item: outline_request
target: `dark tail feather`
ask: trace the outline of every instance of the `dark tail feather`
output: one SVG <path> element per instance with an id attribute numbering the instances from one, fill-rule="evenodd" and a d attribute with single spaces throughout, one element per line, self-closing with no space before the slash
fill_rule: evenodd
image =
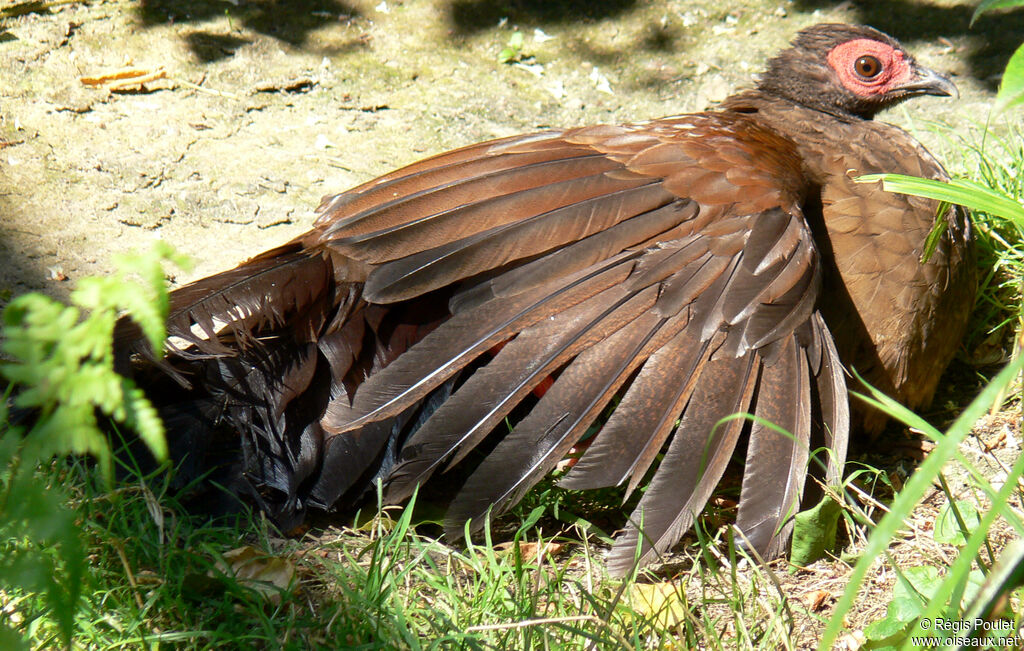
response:
<path id="1" fill-rule="evenodd" d="M 319 471 L 324 437 L 318 421 L 332 394 L 332 371 L 315 343 L 336 310 L 349 308 L 336 300 L 337 285 L 330 257 L 305 251 L 294 242 L 268 252 L 226 272 L 199 281 L 171 293 L 166 357 L 156 361 L 136 326 L 124 318 L 114 330 L 117 370 L 136 379 L 160 412 L 182 460 L 177 481 L 186 483 L 220 468 L 235 466 L 229 473 L 213 476 L 214 481 L 225 481 L 241 492 L 250 492 L 265 509 L 285 526 L 300 517 L 305 507 L 301 495 L 304 484 Z M 356 300 L 349 292 L 343 297 Z"/>

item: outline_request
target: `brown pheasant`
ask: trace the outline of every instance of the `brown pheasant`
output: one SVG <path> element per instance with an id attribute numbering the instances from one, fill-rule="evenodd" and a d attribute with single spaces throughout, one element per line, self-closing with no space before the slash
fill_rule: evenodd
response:
<path id="1" fill-rule="evenodd" d="M 912 96 L 955 94 L 948 78 L 918 65 L 894 39 L 868 27 L 828 24 L 805 29 L 768 66 L 756 89 L 736 94 L 714 111 L 637 123 L 554 130 L 482 143 L 430 158 L 323 201 L 313 231 L 232 269 L 173 292 L 166 360 L 156 365 L 125 326 L 121 330 L 121 367 L 140 381 L 165 417 L 172 444 L 189 475 L 219 464 L 235 469 L 236 485 L 287 527 L 311 509 L 330 511 L 348 506 L 381 479 L 388 502 L 402 501 L 419 485 L 454 464 L 476 466 L 450 504 L 446 525 L 454 534 L 513 504 L 596 425 L 601 429 L 561 485 L 581 489 L 627 484 L 631 492 L 665 453 L 608 562 L 612 573 L 627 570 L 639 544 L 646 563 L 685 534 L 713 490 L 742 435 L 749 436 L 736 524 L 760 552 L 771 557 L 784 549 L 808 471 L 809 451 L 827 446 L 826 476 L 840 475 L 851 425 L 844 365 L 913 408 L 927 403 L 964 330 L 974 290 L 970 223 L 961 209 L 950 209 L 936 252 L 922 263 L 923 246 L 938 211 L 935 202 L 888 193 L 854 179 L 865 173 L 896 172 L 942 179 L 946 172 L 919 143 L 897 127 L 871 121 L 876 112 Z M 876 433 L 885 418 L 855 410 L 854 429 Z M 763 422 L 773 422 L 793 435 L 783 436 Z M 746 411 L 756 420 L 722 418 Z"/>

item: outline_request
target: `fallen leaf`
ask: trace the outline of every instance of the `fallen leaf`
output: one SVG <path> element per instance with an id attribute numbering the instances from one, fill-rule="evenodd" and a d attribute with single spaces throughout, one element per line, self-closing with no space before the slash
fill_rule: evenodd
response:
<path id="1" fill-rule="evenodd" d="M 549 542 L 545 543 L 542 551 L 539 542 L 505 542 L 494 545 L 494 549 L 499 552 L 507 553 L 518 547 L 521 557 L 526 558 L 536 558 L 540 552 L 545 556 L 553 556 L 558 554 L 564 549 L 564 545 L 559 543 Z"/>
<path id="2" fill-rule="evenodd" d="M 294 566 L 285 558 L 269 555 L 251 546 L 244 546 L 224 553 L 216 563 L 216 570 L 228 577 L 232 577 L 240 584 L 266 597 L 273 603 L 278 603 L 283 592 L 289 591 L 294 587 L 296 571 Z"/>
<path id="3" fill-rule="evenodd" d="M 982 443 L 986 452 L 989 452 L 995 449 L 1003 447 L 1006 442 L 1006 429 L 997 430 L 994 435 L 986 438 L 978 437 Z"/>
<path id="4" fill-rule="evenodd" d="M 96 87 L 104 87 L 111 91 L 124 90 L 131 87 L 141 87 L 146 83 L 165 78 L 167 74 L 163 67 L 152 69 L 131 67 L 93 76 L 86 76 L 80 77 L 80 81 L 87 86 Z"/>
<path id="5" fill-rule="evenodd" d="M 316 80 L 306 77 L 301 77 L 283 81 L 265 81 L 258 84 L 255 87 L 256 92 L 262 92 L 267 93 L 272 92 L 295 93 L 303 93 L 308 92 L 314 88 L 317 84 Z"/>
<path id="6" fill-rule="evenodd" d="M 653 584 L 634 584 L 630 591 L 632 606 L 638 613 L 655 618 L 660 625 L 666 628 L 674 627 L 686 621 L 688 610 L 685 598 L 676 585 L 670 582 L 664 582 Z"/>
<path id="7" fill-rule="evenodd" d="M 733 509 L 737 508 L 738 502 L 734 500 L 720 496 L 713 496 L 710 502 L 714 507 L 725 509 Z"/>
<path id="8" fill-rule="evenodd" d="M 822 610 L 827 600 L 832 596 L 830 592 L 823 590 L 816 590 L 808 592 L 803 595 L 803 599 L 810 611 L 815 612 Z"/>

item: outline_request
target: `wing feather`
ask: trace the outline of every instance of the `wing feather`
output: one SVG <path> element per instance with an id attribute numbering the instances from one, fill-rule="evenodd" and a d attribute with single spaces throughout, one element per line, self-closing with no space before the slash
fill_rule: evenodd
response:
<path id="1" fill-rule="evenodd" d="M 524 330 L 505 346 L 487 366 L 476 371 L 436 413 L 404 444 L 401 462 L 389 479 L 388 500 L 400 500 L 409 495 L 417 483 L 426 480 L 443 462 L 457 463 L 518 405 L 520 401 L 551 374 L 582 351 L 603 340 L 648 309 L 656 297 L 655 287 L 634 295 L 619 284 L 571 308 Z"/>
<path id="2" fill-rule="evenodd" d="M 201 354 L 212 355 L 230 353 L 230 345 L 221 341 L 222 336 L 231 335 L 230 342 L 250 343 L 253 331 L 266 326 L 279 326 L 287 321 L 307 332 L 310 339 L 323 324 L 331 304 L 324 305 L 321 310 L 310 310 L 321 298 L 333 299 L 332 286 L 333 271 L 329 258 L 299 250 L 293 245 L 286 245 L 224 273 L 192 283 L 171 293 L 167 327 L 170 345 L 180 354 L 186 354 L 186 348 L 193 347 Z"/>
<path id="3" fill-rule="evenodd" d="M 579 490 L 615 486 L 631 478 L 626 495 L 632 492 L 660 451 L 694 389 L 707 358 L 708 342 L 702 342 L 685 329 L 648 360 L 611 416 L 578 462 L 558 484 L 564 488 Z"/>
<path id="4" fill-rule="evenodd" d="M 747 409 L 755 389 L 758 373 L 754 354 L 749 354 L 741 360 L 724 358 L 707 360 L 694 393 L 665 455 L 645 493 L 632 515 L 626 530 L 617 540 L 607 559 L 608 571 L 617 575 L 624 575 L 633 566 L 638 544 L 640 564 L 648 563 L 671 546 L 691 527 L 696 516 L 700 513 L 722 475 L 735 447 L 744 423 L 741 418 L 718 424 L 724 418 Z"/>
<path id="5" fill-rule="evenodd" d="M 610 192 L 549 211 L 529 216 L 459 239 L 450 240 L 436 247 L 408 255 L 375 268 L 368 277 L 365 288 L 366 295 L 371 300 L 391 302 L 422 294 L 493 268 L 499 268 L 511 262 L 546 252 L 609 229 L 615 225 L 638 215 L 646 215 L 646 219 L 631 221 L 633 241 L 625 243 L 625 248 L 646 239 L 643 235 L 650 230 L 640 223 L 659 224 L 657 232 L 649 233 L 649 238 L 677 224 L 678 211 L 672 208 L 660 209 L 674 199 L 655 182 L 637 187 Z M 674 223 L 659 225 L 667 219 Z"/>
<path id="6" fill-rule="evenodd" d="M 536 322 L 575 304 L 625 279 L 630 273 L 634 258 L 640 254 L 624 253 L 597 267 L 556 281 L 537 294 L 522 294 L 501 300 L 488 302 L 478 307 L 455 315 L 425 337 L 392 363 L 369 378 L 359 387 L 351 403 L 343 397 L 332 400 L 326 411 L 322 422 L 327 432 L 339 433 L 355 429 L 366 423 L 395 415 L 431 391 L 490 348 Z"/>
<path id="7" fill-rule="evenodd" d="M 806 356 L 793 337 L 789 337 L 773 364 L 764 364 L 755 400 L 753 413 L 759 418 L 751 426 L 736 524 L 759 553 L 774 557 L 784 548 L 792 527 L 792 519 L 801 495 L 806 475 L 810 441 L 810 375 Z"/>
<path id="8" fill-rule="evenodd" d="M 510 503 L 514 503 L 552 468 L 578 440 L 637 366 L 672 332 L 664 327 L 668 320 L 647 312 L 601 342 L 582 353 L 566 368 L 529 414 L 506 436 L 473 473 L 453 502 L 445 519 L 445 526 L 451 536 L 461 534 L 465 521 L 472 520 L 474 530 L 483 526 L 483 517 L 492 506 L 495 514 L 502 512 Z"/>
<path id="9" fill-rule="evenodd" d="M 841 366 L 830 334 L 815 310 L 821 283 L 818 253 L 798 202 L 811 189 L 792 144 L 742 115 L 708 113 L 637 124 L 552 131 L 482 143 L 427 159 L 323 201 L 314 231 L 233 270 L 182 289 L 174 295 L 170 330 L 181 344 L 172 361 L 182 374 L 221 373 L 221 395 L 237 392 L 243 398 L 223 403 L 233 427 L 249 429 L 242 441 L 246 469 L 259 485 L 286 495 L 283 511 L 333 507 L 383 478 L 390 498 L 401 499 L 445 464 L 456 464 L 488 435 L 500 438 L 456 496 L 445 522 L 449 531 L 517 500 L 579 440 L 617 395 L 622 398 L 564 485 L 579 488 L 627 483 L 632 492 L 667 444 L 665 454 L 608 565 L 613 572 L 628 569 L 636 543 L 647 561 L 676 542 L 708 499 L 746 426 L 751 436 L 738 523 L 758 546 L 775 553 L 784 543 L 788 513 L 800 494 L 810 439 L 820 435 L 836 454 L 826 474 L 834 478 L 845 455 L 849 415 Z M 750 409 L 796 434 L 796 442 L 785 443 L 767 426 L 722 418 Z M 503 438 L 500 422 L 520 406 L 527 412 Z M 535 403 L 526 396 L 551 377 L 554 383 Z M 273 360 L 278 352 L 295 355 L 294 368 Z M 210 412 L 215 402 L 206 400 L 197 411 Z"/>
<path id="10" fill-rule="evenodd" d="M 371 263 L 393 260 L 497 227 L 601 196 L 650 184 L 652 179 L 638 175 L 623 176 L 604 173 L 621 168 L 618 164 L 605 158 L 587 158 L 588 166 L 575 159 L 571 168 L 563 160 L 550 163 L 555 169 L 528 170 L 533 174 L 523 179 L 526 169 L 502 174 L 489 184 L 465 182 L 466 187 L 458 187 L 459 192 L 437 190 L 425 196 L 405 200 L 405 204 L 370 214 L 358 223 L 369 232 L 349 233 L 349 229 L 335 233 L 328 243 L 330 247 L 355 259 Z"/>

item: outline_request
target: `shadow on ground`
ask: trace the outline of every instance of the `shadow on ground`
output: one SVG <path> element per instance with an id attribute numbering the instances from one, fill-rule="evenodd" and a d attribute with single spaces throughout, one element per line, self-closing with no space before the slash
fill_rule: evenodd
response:
<path id="1" fill-rule="evenodd" d="M 0 312 L 4 309 L 14 297 L 29 291 L 37 291 L 47 289 L 48 293 L 62 293 L 53 291 L 52 283 L 47 283 L 47 270 L 35 260 L 31 250 L 26 247 L 23 240 L 26 234 L 0 227 L 0 258 L 6 261 L 10 266 L 0 274 Z M 0 224 L 15 224 L 15 205 L 0 193 Z"/>
<path id="2" fill-rule="evenodd" d="M 137 10 L 144 25 L 200 22 L 227 15 L 229 19 L 248 29 L 297 47 L 305 46 L 313 30 L 341 21 L 349 20 L 359 16 L 359 10 L 350 4 L 337 0 L 251 0 L 236 6 L 219 0 L 140 0 Z M 209 62 L 231 56 L 236 48 L 249 43 L 249 39 L 228 35 L 199 31 L 189 34 L 186 38 L 194 54 L 203 62 Z"/>
<path id="3" fill-rule="evenodd" d="M 987 14 L 971 26 L 970 22 L 974 7 L 970 5 L 940 6 L 912 0 L 894 0 L 883 2 L 859 2 L 849 6 L 849 21 L 870 24 L 907 43 L 962 37 L 970 39 L 969 50 L 962 55 L 970 74 L 991 89 L 998 87 L 999 76 L 1024 35 L 1024 10 Z M 308 47 L 311 32 L 330 24 L 361 17 L 359 8 L 342 0 L 253 0 L 235 5 L 219 0 L 139 0 L 137 11 L 144 25 L 202 22 L 225 15 L 242 27 L 296 47 Z M 491 28 L 507 18 L 511 23 L 536 26 L 568 24 L 613 19 L 642 7 L 636 0 L 450 0 L 445 8 L 453 37 L 466 37 Z M 200 61 L 208 63 L 232 56 L 235 50 L 252 42 L 243 34 L 223 34 L 200 29 L 185 36 L 191 50 Z M 652 27 L 649 36 L 641 46 L 648 51 L 670 51 L 678 45 L 680 35 L 672 32 L 670 26 Z M 833 0 L 795 0 L 795 9 L 802 12 L 839 8 L 850 3 Z"/>
<path id="4" fill-rule="evenodd" d="M 360 10 L 354 6 L 339 0 L 254 0 L 234 6 L 219 0 L 139 0 L 137 11 L 145 25 L 180 23 L 197 23 L 225 15 L 248 29 L 298 47 L 305 46 L 311 32 L 330 23 L 360 17 Z M 637 7 L 637 0 L 558 0 L 554 1 L 534 0 L 452 0 L 446 11 L 455 36 L 468 36 L 493 27 L 506 17 L 510 22 L 536 25 L 573 23 L 613 18 Z M 202 62 L 209 62 L 231 56 L 234 50 L 251 41 L 240 37 L 196 31 L 187 38 L 191 49 Z M 673 39 L 656 34 L 652 37 L 651 48 L 670 45 Z"/>
<path id="5" fill-rule="evenodd" d="M 851 6 L 851 20 L 868 24 L 890 34 L 906 44 L 921 41 L 933 42 L 942 37 L 951 38 L 966 37 L 971 41 L 970 50 L 961 54 L 971 75 L 993 90 L 998 86 L 999 78 L 1013 52 L 1019 47 L 1024 36 L 1024 10 L 984 14 L 971 26 L 971 18 L 975 7 L 971 5 L 943 6 L 906 0 L 882 2 L 859 2 Z M 821 8 L 832 8 L 847 3 L 830 0 L 796 0 L 795 5 L 799 11 L 810 11 Z"/>
<path id="6" fill-rule="evenodd" d="M 448 7 L 449 18 L 456 34 L 463 36 L 494 27 L 503 17 L 514 23 L 524 23 L 533 25 L 554 24 L 569 24 L 587 20 L 597 20 L 615 17 L 629 11 L 637 6 L 636 0 L 506 0 L 496 2 L 492 0 L 453 0 Z"/>

